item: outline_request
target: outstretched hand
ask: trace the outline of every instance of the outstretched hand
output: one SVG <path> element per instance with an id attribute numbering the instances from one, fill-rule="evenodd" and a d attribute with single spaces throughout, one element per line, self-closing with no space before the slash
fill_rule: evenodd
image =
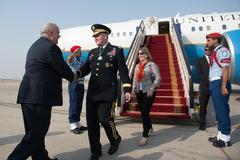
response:
<path id="1" fill-rule="evenodd" d="M 131 100 L 131 94 L 132 93 L 128 92 L 126 93 L 125 94 L 125 101 L 128 102 Z"/>

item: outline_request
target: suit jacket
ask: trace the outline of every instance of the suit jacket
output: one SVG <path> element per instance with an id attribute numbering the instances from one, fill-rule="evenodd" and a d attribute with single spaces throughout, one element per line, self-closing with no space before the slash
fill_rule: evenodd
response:
<path id="1" fill-rule="evenodd" d="M 156 88 L 160 85 L 160 82 L 161 80 L 158 66 L 153 62 L 149 62 L 144 66 L 144 70 L 145 76 L 141 81 L 142 85 L 142 89 L 143 93 L 145 93 L 151 88 L 157 89 Z M 139 92 L 140 88 L 140 81 L 139 83 L 136 79 L 136 77 L 138 70 L 139 63 L 135 67 L 134 73 L 133 84 L 133 89 L 137 92 Z M 153 82 L 153 78 L 154 76 L 154 80 Z"/>
<path id="2" fill-rule="evenodd" d="M 101 55 L 102 56 L 99 56 L 100 52 L 100 47 L 93 49 L 89 52 L 88 58 L 85 63 L 80 69 L 81 73 L 81 77 L 85 76 L 91 72 L 91 75 L 89 81 L 87 96 L 87 100 L 100 101 L 106 101 L 108 102 L 116 100 L 118 84 L 117 73 L 119 71 L 121 82 L 122 80 L 124 92 L 130 92 L 131 90 L 131 86 L 130 79 L 128 73 L 128 69 L 125 62 L 125 58 L 123 53 L 123 49 L 108 43 L 106 47 L 104 49 Z"/>
<path id="3" fill-rule="evenodd" d="M 200 79 L 200 90 L 204 91 L 208 91 L 209 89 L 209 65 L 207 60 L 205 56 L 204 56 L 200 58 L 198 62 L 196 67 L 198 75 L 199 75 Z"/>
<path id="4" fill-rule="evenodd" d="M 58 46 L 47 39 L 48 38 L 41 37 L 31 46 L 27 54 L 25 69 L 25 73 L 21 82 L 17 99 L 17 103 L 22 103 L 41 104 L 53 106 L 58 105 L 62 105 L 62 77 L 72 82 L 74 75 L 69 66 L 64 62 L 61 50 Z"/>

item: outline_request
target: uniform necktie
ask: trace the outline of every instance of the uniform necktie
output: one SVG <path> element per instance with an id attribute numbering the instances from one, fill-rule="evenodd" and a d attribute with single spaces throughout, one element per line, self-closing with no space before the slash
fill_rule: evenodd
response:
<path id="1" fill-rule="evenodd" d="M 100 47 L 100 55 L 102 53 L 103 49 L 103 47 Z"/>

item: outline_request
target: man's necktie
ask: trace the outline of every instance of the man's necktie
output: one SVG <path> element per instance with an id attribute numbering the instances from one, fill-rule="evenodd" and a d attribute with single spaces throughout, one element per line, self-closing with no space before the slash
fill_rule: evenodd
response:
<path id="1" fill-rule="evenodd" d="M 102 53 L 103 49 L 103 47 L 100 47 L 100 55 Z"/>

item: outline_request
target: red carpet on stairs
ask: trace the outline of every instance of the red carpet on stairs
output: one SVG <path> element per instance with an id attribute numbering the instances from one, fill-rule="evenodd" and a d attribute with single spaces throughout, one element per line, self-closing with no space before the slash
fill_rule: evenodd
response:
<path id="1" fill-rule="evenodd" d="M 178 66 L 178 62 L 175 50 L 170 38 L 169 34 L 164 34 L 162 35 L 156 35 L 147 37 L 147 44 L 146 44 L 150 51 L 154 61 L 159 67 L 161 76 L 161 81 L 160 86 L 157 90 L 156 97 L 151 110 L 150 115 L 153 118 L 161 119 L 162 118 L 173 118 L 186 119 L 190 118 L 188 112 L 188 107 L 186 104 L 186 99 L 184 96 L 185 92 L 183 88 L 183 85 L 180 70 Z M 136 100 L 133 100 L 129 103 L 125 104 L 123 109 L 122 116 L 139 117 L 141 116 L 139 110 Z"/>

